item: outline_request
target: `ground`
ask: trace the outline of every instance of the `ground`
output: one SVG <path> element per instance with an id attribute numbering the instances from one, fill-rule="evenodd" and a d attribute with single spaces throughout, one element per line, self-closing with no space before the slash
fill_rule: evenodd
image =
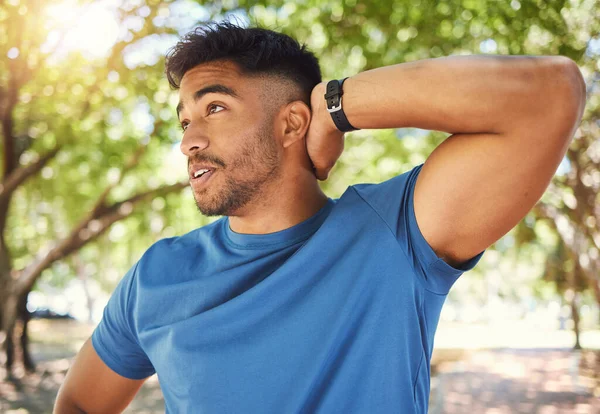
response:
<path id="1" fill-rule="evenodd" d="M 473 413 L 496 414 L 510 413 L 565 414 L 600 414 L 600 351 L 573 351 L 568 348 L 530 348 L 456 349 L 440 347 L 435 350 L 432 362 L 432 385 L 429 414 Z M 91 333 L 92 327 L 73 321 L 53 321 L 33 320 L 30 326 L 32 341 L 32 352 L 37 365 L 37 374 L 24 375 L 19 370 L 15 374 L 16 379 L 8 381 L 4 370 L 0 366 L 0 412 L 8 414 L 50 413 L 58 389 L 63 380 L 72 357 Z M 144 385 L 125 413 L 164 413 L 165 409 L 157 377 L 153 376 Z M 460 336 L 454 327 L 453 334 Z"/>
<path id="2" fill-rule="evenodd" d="M 479 350 L 469 352 L 464 359 L 454 362 L 438 372 L 432 379 L 432 388 L 429 414 L 481 413 L 488 414 L 556 414 L 600 414 L 600 383 L 597 376 L 600 371 L 600 352 L 586 351 L 574 351 L 570 349 L 503 349 Z"/>

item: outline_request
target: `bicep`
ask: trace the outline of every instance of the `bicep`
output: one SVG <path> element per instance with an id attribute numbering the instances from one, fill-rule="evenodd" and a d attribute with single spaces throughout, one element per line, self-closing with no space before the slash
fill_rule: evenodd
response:
<path id="1" fill-rule="evenodd" d="M 424 165 L 415 186 L 415 215 L 424 236 L 439 256 L 454 262 L 465 260 L 487 248 L 514 227 L 531 209 L 544 193 L 566 152 L 584 109 L 585 103 L 584 83 L 579 70 L 572 61 L 561 58 L 565 64 L 556 66 L 560 70 L 553 85 L 554 97 L 543 102 L 529 102 L 529 107 L 521 116 L 502 119 L 506 132 L 496 134 L 480 133 L 457 133 L 451 136 L 435 149 Z"/>
<path id="2" fill-rule="evenodd" d="M 122 412 L 133 399 L 146 379 L 134 380 L 121 376 L 108 367 L 97 354 L 93 346 L 90 338 L 84 344 L 74 360 L 59 391 L 56 402 L 55 413 L 67 412 L 68 407 L 76 406 L 85 412 L 102 413 L 113 413 Z M 61 411 L 64 407 L 65 411 Z"/>
<path id="3" fill-rule="evenodd" d="M 544 193 L 559 165 L 568 147 L 568 140 L 548 136 L 535 140 L 530 134 L 540 134 L 545 129 L 537 130 L 521 130 L 511 136 L 496 134 L 454 134 L 437 147 L 425 163 L 415 185 L 415 216 L 425 238 L 436 253 L 450 264 L 460 263 L 486 249 L 513 228 L 531 209 Z"/>

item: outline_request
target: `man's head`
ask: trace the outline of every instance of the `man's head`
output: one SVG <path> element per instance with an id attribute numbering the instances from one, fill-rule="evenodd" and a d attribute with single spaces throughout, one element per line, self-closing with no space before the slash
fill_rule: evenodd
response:
<path id="1" fill-rule="evenodd" d="M 172 87 L 179 90 L 180 102 L 177 108 L 178 116 L 184 132 L 181 145 L 182 152 L 188 156 L 188 164 L 191 174 L 208 169 L 209 171 L 198 178 L 191 177 L 191 183 L 198 208 L 206 215 L 238 215 L 250 203 L 272 191 L 283 173 L 308 162 L 303 141 L 310 121 L 310 98 L 312 89 L 322 80 L 317 59 L 296 41 L 288 36 L 265 29 L 239 27 L 227 22 L 201 27 L 189 33 L 167 53 L 166 74 Z"/>

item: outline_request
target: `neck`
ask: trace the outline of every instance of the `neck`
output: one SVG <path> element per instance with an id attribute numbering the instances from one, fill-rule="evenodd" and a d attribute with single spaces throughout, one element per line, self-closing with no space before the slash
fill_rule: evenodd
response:
<path id="1" fill-rule="evenodd" d="M 327 202 L 327 196 L 322 192 L 312 171 L 305 169 L 300 169 L 300 171 L 292 176 L 284 174 L 265 188 L 258 197 L 241 211 L 228 217 L 231 230 L 237 233 L 252 234 L 266 234 L 284 230 L 302 222 L 317 213 Z"/>

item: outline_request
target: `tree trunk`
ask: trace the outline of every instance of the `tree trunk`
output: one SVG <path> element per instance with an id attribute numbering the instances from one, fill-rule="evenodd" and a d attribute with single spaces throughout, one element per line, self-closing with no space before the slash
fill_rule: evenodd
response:
<path id="1" fill-rule="evenodd" d="M 580 342 L 580 316 L 579 312 L 578 305 L 579 294 L 574 290 L 572 297 L 570 301 L 571 312 L 571 316 L 573 321 L 573 327 L 575 335 L 575 342 L 574 349 L 578 350 L 582 349 Z"/>
<path id="2" fill-rule="evenodd" d="M 17 314 L 16 310 L 17 310 L 18 299 L 11 289 L 4 296 L 4 301 L 2 304 L 2 324 L 5 335 L 4 349 L 6 354 L 6 368 L 7 372 L 10 375 L 14 362 L 14 332 L 16 324 Z"/>
<path id="3" fill-rule="evenodd" d="M 14 291 L 14 289 L 9 289 L 9 294 L 2 303 L 2 323 L 5 334 L 4 349 L 6 356 L 6 369 L 8 377 L 11 378 L 16 361 L 16 355 L 20 355 L 25 370 L 30 373 L 35 371 L 35 365 L 29 349 L 28 324 L 31 316 L 26 307 L 28 295 L 29 291 L 19 296 Z M 16 334 L 20 335 L 16 341 Z M 21 347 L 16 347 L 17 342 Z"/>
<path id="4" fill-rule="evenodd" d="M 73 261 L 75 265 L 77 278 L 81 281 L 82 286 L 86 299 L 86 303 L 88 311 L 88 323 L 93 325 L 93 313 L 95 301 L 90 291 L 89 286 L 89 277 L 85 267 L 84 263 L 81 259 L 78 254 L 74 254 Z"/>
<path id="5" fill-rule="evenodd" d="M 571 259 L 574 263 L 573 269 L 567 272 L 566 277 L 569 285 L 570 291 L 567 292 L 571 310 L 571 317 L 573 321 L 573 328 L 575 335 L 575 342 L 574 349 L 579 350 L 582 348 L 580 342 L 580 325 L 579 302 L 578 283 L 583 276 L 582 274 L 584 270 L 580 265 L 578 254 L 570 253 Z"/>
<path id="6" fill-rule="evenodd" d="M 31 373 L 35 372 L 35 365 L 31 356 L 29 347 L 28 324 L 31 318 L 31 315 L 27 308 L 28 292 L 20 296 L 18 304 L 18 313 L 17 318 L 22 322 L 22 328 L 20 334 L 20 345 L 24 367 L 27 372 Z"/>

